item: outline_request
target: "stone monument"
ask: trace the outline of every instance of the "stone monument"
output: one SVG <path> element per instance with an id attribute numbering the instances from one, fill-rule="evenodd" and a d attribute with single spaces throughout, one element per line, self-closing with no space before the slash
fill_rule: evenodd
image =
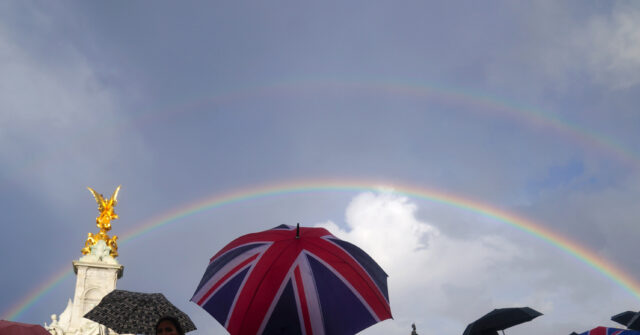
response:
<path id="1" fill-rule="evenodd" d="M 110 237 L 107 233 L 111 228 L 111 221 L 119 217 L 114 211 L 120 186 L 118 186 L 111 197 L 105 200 L 103 196 L 90 188 L 89 189 L 96 200 L 100 214 L 96 219 L 96 224 L 100 231 L 95 234 L 89 233 L 82 252 L 83 256 L 72 262 L 77 277 L 73 301 L 69 299 L 67 306 L 58 318 L 54 313 L 51 317 L 51 324 L 44 323 L 45 328 L 53 335 L 95 335 L 118 334 L 112 330 L 83 317 L 89 311 L 98 304 L 105 295 L 115 289 L 117 280 L 123 276 L 123 266 L 116 260 L 117 254 L 117 236 Z"/>

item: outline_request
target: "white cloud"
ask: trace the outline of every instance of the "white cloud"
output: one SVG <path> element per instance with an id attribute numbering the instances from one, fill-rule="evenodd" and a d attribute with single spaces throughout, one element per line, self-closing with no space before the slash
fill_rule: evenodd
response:
<path id="1" fill-rule="evenodd" d="M 587 28 L 590 38 L 587 42 L 592 52 L 590 56 L 591 65 L 599 80 L 607 81 L 616 88 L 625 88 L 637 84 L 640 80 L 640 8 L 620 5 L 615 7 L 610 16 L 606 17 L 597 17 L 592 20 Z"/>
<path id="2" fill-rule="evenodd" d="M 623 310 L 629 303 L 633 304 L 633 297 L 596 271 L 549 244 L 518 231 L 512 236 L 487 234 L 478 229 L 474 237 L 455 237 L 444 233 L 437 222 L 424 222 L 417 215 L 419 207 L 412 200 L 389 191 L 376 193 L 368 192 L 357 195 L 350 203 L 346 211 L 345 226 L 328 221 L 317 225 L 326 228 L 336 236 L 359 246 L 373 257 L 389 275 L 389 293 L 394 319 L 385 321 L 366 330 L 364 334 L 410 333 L 410 323 L 416 322 L 419 334 L 462 333 L 466 325 L 494 308 L 529 306 L 541 312 L 545 315 L 533 322 L 518 326 L 513 332 L 518 334 L 561 333 L 588 329 L 600 325 L 612 326 L 609 316 Z"/>
<path id="3" fill-rule="evenodd" d="M 597 80 L 608 84 L 614 88 L 627 88 L 640 82 L 640 7 L 631 5 L 623 5 L 619 3 L 613 9 L 609 16 L 598 16 L 591 19 L 584 31 L 585 38 L 576 37 L 584 43 L 590 67 Z"/>
<path id="4" fill-rule="evenodd" d="M 416 216 L 417 206 L 405 197 L 389 192 L 383 193 L 362 193 L 352 200 L 346 212 L 346 230 L 331 222 L 318 225 L 328 229 L 335 235 L 359 246 L 373 257 L 390 276 L 388 281 L 394 321 L 389 321 L 370 329 L 371 333 L 397 331 L 407 328 L 413 322 L 424 324 L 426 315 L 445 314 L 454 309 L 463 310 L 455 296 L 459 295 L 461 300 L 468 300 L 468 294 L 479 294 L 475 300 L 465 302 L 474 311 L 480 304 L 480 309 L 486 308 L 489 297 L 481 295 L 483 284 L 492 279 L 492 270 L 518 256 L 518 250 L 512 243 L 498 236 L 481 236 L 473 240 L 463 240 L 452 238 L 441 233 L 435 225 L 419 220 Z"/>
<path id="5" fill-rule="evenodd" d="M 488 82 L 501 88 L 518 90 L 519 96 L 530 96 L 540 110 L 552 111 L 557 108 L 550 99 L 538 97 L 551 87 L 561 93 L 571 88 L 589 89 L 591 83 L 612 90 L 628 88 L 640 83 L 640 7 L 637 2 L 606 2 L 599 11 L 585 7 L 583 3 L 573 5 L 566 2 L 535 2 L 522 6 L 516 6 L 521 16 L 519 20 L 527 38 L 518 40 L 507 48 L 501 49 L 492 62 L 488 62 Z M 527 71 L 528 80 L 522 82 L 522 70 Z"/>

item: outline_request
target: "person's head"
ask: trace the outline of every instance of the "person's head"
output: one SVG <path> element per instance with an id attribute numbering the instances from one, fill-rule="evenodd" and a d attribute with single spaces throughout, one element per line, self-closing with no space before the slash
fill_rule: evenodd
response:
<path id="1" fill-rule="evenodd" d="M 183 335 L 185 334 L 178 320 L 172 317 L 162 317 L 157 323 L 155 328 L 156 332 L 156 335 Z"/>

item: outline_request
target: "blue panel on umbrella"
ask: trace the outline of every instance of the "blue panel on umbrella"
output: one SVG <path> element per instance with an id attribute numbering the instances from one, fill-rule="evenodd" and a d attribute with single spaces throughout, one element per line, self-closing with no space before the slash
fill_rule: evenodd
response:
<path id="1" fill-rule="evenodd" d="M 218 290 L 202 307 L 210 313 L 220 324 L 225 325 L 229 312 L 229 310 L 237 294 L 241 284 L 244 278 L 247 274 L 250 268 L 249 266 L 248 268 L 239 273 Z"/>
<path id="2" fill-rule="evenodd" d="M 289 230 L 293 227 L 283 224 L 280 225 L 273 228 L 271 229 L 280 229 Z"/>
<path id="3" fill-rule="evenodd" d="M 209 281 L 212 276 L 213 276 L 228 263 L 241 254 L 247 251 L 264 245 L 264 243 L 256 243 L 242 246 L 229 251 L 212 262 L 208 266 L 196 290 L 197 293 L 205 283 Z"/>
<path id="4" fill-rule="evenodd" d="M 275 307 L 263 333 L 264 334 L 289 334 L 293 335 L 302 334 L 293 288 L 291 280 L 288 281 Z"/>
<path id="5" fill-rule="evenodd" d="M 368 327 L 376 322 L 367 309 L 351 290 L 331 271 L 313 257 L 307 256 L 312 270 L 319 297 L 326 334 L 354 334 Z"/>
<path id="6" fill-rule="evenodd" d="M 387 284 L 387 278 L 388 276 L 384 271 L 370 256 L 357 246 L 345 241 L 337 239 L 329 239 L 333 242 L 337 244 L 345 250 L 361 264 L 363 268 L 367 271 L 382 293 L 385 297 L 387 301 L 389 301 Z"/>

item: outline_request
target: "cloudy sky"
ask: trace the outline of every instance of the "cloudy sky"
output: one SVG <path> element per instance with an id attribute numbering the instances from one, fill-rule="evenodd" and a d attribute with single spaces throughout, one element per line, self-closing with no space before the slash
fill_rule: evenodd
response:
<path id="1" fill-rule="evenodd" d="M 608 318 L 625 310 L 640 310 L 640 260 L 637 256 L 640 226 L 640 6 L 637 2 L 379 1 L 164 2 L 2 1 L 0 5 L 0 185 L 2 275 L 0 279 L 0 318 L 43 324 L 54 313 L 61 313 L 73 294 L 75 276 L 69 274 L 52 286 L 52 280 L 79 258 L 87 232 L 95 232 L 96 207 L 87 185 L 106 195 L 122 183 L 112 234 L 121 236 L 119 260 L 126 268 L 117 288 L 163 293 L 192 317 L 201 334 L 226 334 L 213 318 L 189 300 L 212 254 L 238 235 L 286 224 L 327 227 L 336 235 L 357 244 L 372 255 L 389 274 L 389 293 L 394 319 L 369 327 L 362 334 L 409 334 L 414 321 L 419 334 L 461 334 L 467 324 L 496 307 L 530 306 L 546 315 L 506 332 L 513 335 L 566 334 L 612 323 Z M 261 186 L 304 184 L 346 186 L 251 198 L 187 215 L 128 239 L 133 233 L 193 204 L 231 194 L 246 195 Z M 610 276 L 551 242 L 484 214 L 480 210 L 501 212 L 547 230 L 583 247 L 617 272 Z M 450 194 L 454 203 L 435 201 L 440 194 Z M 627 288 L 618 282 L 624 275 L 631 279 Z"/>

